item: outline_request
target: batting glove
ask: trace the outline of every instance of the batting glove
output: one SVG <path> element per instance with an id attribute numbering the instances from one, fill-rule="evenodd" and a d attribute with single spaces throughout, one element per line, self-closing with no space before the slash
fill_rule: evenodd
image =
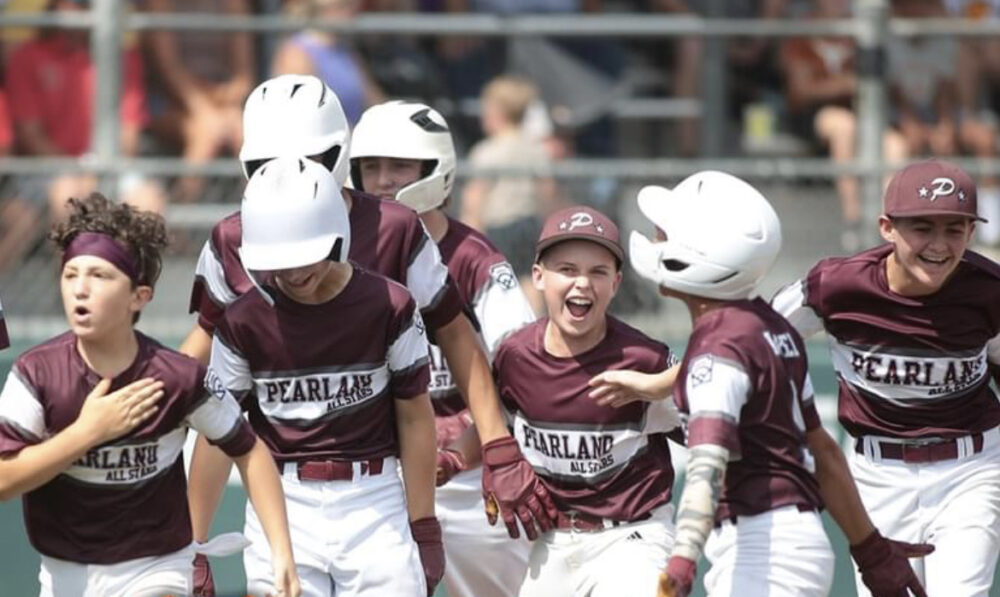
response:
<path id="1" fill-rule="evenodd" d="M 193 585 L 193 597 L 214 597 L 216 596 L 213 576 L 208 558 L 203 554 L 196 554 L 193 562 L 194 566 Z"/>
<path id="2" fill-rule="evenodd" d="M 506 437 L 488 442 L 482 446 L 482 458 L 483 466 L 482 485 L 487 517 L 490 524 L 494 525 L 501 516 L 511 538 L 520 537 L 517 523 L 519 519 L 528 539 L 533 540 L 538 537 L 539 531 L 546 532 L 552 529 L 558 512 L 550 495 L 521 452 L 514 437 Z"/>
<path id="3" fill-rule="evenodd" d="M 410 522 L 411 535 L 417 544 L 427 584 L 427 596 L 431 597 L 444 574 L 445 566 L 445 558 L 442 540 L 442 531 L 438 520 L 434 517 L 428 517 Z"/>
<path id="4" fill-rule="evenodd" d="M 440 487 L 445 484 L 458 473 L 467 469 L 465 458 L 461 453 L 453 449 L 441 449 L 437 451 L 436 478 L 436 486 Z"/>
<path id="5" fill-rule="evenodd" d="M 669 559 L 666 569 L 660 575 L 657 597 L 687 597 L 691 592 L 696 572 L 696 563 L 686 558 L 678 556 L 674 556 Z"/>
<path id="6" fill-rule="evenodd" d="M 912 557 L 922 557 L 934 551 L 934 546 L 927 544 L 912 544 L 886 539 L 876 529 L 862 542 L 850 548 L 851 555 L 857 564 L 863 581 L 874 597 L 908 597 L 911 590 L 914 597 L 928 597 L 908 561 Z"/>

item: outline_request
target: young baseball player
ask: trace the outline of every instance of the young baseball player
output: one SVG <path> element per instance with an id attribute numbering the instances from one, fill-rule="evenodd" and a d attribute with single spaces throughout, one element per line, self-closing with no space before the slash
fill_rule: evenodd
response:
<path id="1" fill-rule="evenodd" d="M 192 535 L 185 494 L 185 477 L 181 452 L 189 425 L 236 461 L 271 547 L 273 558 L 260 564 L 272 570 L 277 595 L 299 595 L 279 477 L 266 446 L 256 438 L 231 398 L 212 396 L 205 388 L 206 369 L 193 360 L 167 348 L 133 329 L 142 309 L 151 300 L 167 238 L 162 218 L 95 195 L 69 202 L 70 218 L 53 230 L 52 237 L 62 252 L 61 293 L 70 330 L 28 351 L 17 359 L 0 396 L 0 499 L 23 495 L 25 522 L 31 543 L 42 554 L 40 578 L 42 597 L 77 597 L 190 595 L 192 588 Z"/>
<path id="2" fill-rule="evenodd" d="M 683 300 L 692 316 L 693 330 L 679 373 L 675 400 L 689 416 L 687 442 L 690 453 L 672 553 L 659 587 L 659 596 L 687 596 L 694 582 L 696 564 L 703 550 L 712 566 L 704 580 L 709 596 L 826 596 L 832 583 L 833 554 L 818 513 L 824 503 L 853 546 L 852 551 L 868 583 L 879 597 L 924 593 L 905 558 L 925 554 L 932 548 L 885 540 L 873 526 L 863 508 L 839 446 L 822 428 L 815 408 L 804 343 L 793 327 L 763 300 L 749 296 L 772 265 L 782 244 L 779 219 L 765 198 L 750 185 L 728 174 L 708 171 L 690 176 L 672 190 L 648 186 L 638 193 L 639 210 L 658 228 L 655 243 L 635 231 L 630 238 L 631 261 L 638 274 L 657 283 L 662 294 Z"/>
<path id="3" fill-rule="evenodd" d="M 216 330 L 209 371 L 220 393 L 237 399 L 280 466 L 303 595 L 314 597 L 380 596 L 429 597 L 443 573 L 444 559 L 440 527 L 434 515 L 435 444 L 433 411 L 427 391 L 429 378 L 426 332 L 416 304 L 405 287 L 348 261 L 352 239 L 346 208 L 333 175 L 320 164 L 305 158 L 279 158 L 264 165 L 251 176 L 241 208 L 243 224 L 240 254 L 248 272 L 254 272 L 259 290 L 245 293 L 228 307 Z M 244 533 L 253 543 L 243 555 L 250 594 L 262 597 L 273 578 L 264 563 L 270 558 L 256 515 L 248 509 Z M 192 478 L 203 462 L 192 462 Z"/>
<path id="4" fill-rule="evenodd" d="M 415 210 L 438 247 L 461 297 L 465 312 L 469 314 L 487 351 L 492 355 L 500 341 L 535 318 L 507 260 L 483 235 L 448 216 L 445 210 L 453 188 L 456 160 L 454 146 L 448 125 L 437 111 L 423 104 L 394 101 L 368 108 L 353 131 L 351 146 L 351 174 L 354 188 L 385 199 L 396 200 Z M 438 452 L 438 489 L 436 493 L 436 511 L 442 526 L 447 563 L 444 580 L 449 597 L 502 597 L 521 584 L 526 571 L 529 543 L 509 540 L 505 529 L 486 524 L 481 487 L 481 469 L 465 463 L 479 458 L 473 453 L 467 458 L 460 445 L 451 445 L 472 423 L 465 402 L 457 388 L 439 346 L 431 345 L 431 375 L 430 394 L 434 405 Z"/>
<path id="5" fill-rule="evenodd" d="M 431 334 L 447 359 L 456 385 L 467 400 L 481 438 L 486 442 L 507 437 L 486 356 L 468 319 L 462 315 L 460 298 L 434 243 L 430 241 L 414 211 L 394 201 L 382 201 L 369 195 L 345 188 L 343 196 L 347 205 L 353 236 L 350 258 L 356 263 L 406 285 L 414 297 Z M 244 114 L 244 143 L 239 158 L 248 177 L 270 159 L 280 156 L 309 156 L 332 172 L 339 186 L 343 184 L 349 174 L 349 132 L 346 118 L 335 94 L 315 76 L 283 75 L 261 83 L 248 97 Z M 198 261 L 191 309 L 199 311 L 199 322 L 180 350 L 207 360 L 211 333 L 225 306 L 252 288 L 239 257 L 241 220 L 238 212 L 217 224 Z M 524 513 L 525 533 L 534 538 L 536 524 L 547 529 L 551 524 L 545 507 L 551 505 L 526 462 L 520 460 L 497 465 L 499 471 L 521 472 L 526 486 L 510 486 L 503 483 L 504 474 L 497 476 L 501 485 L 484 485 L 484 492 L 494 495 L 507 511 Z M 199 504 L 210 506 L 203 512 L 213 512 L 224 487 L 226 460 L 202 440 L 195 449 L 195 458 L 212 459 L 215 465 L 199 467 L 212 477 L 192 480 L 192 509 L 195 537 L 201 540 L 209 528 Z"/>
<path id="6" fill-rule="evenodd" d="M 977 222 L 977 190 L 971 178 L 957 166 L 933 159 L 906 167 L 894 176 L 885 193 L 879 232 L 887 244 L 847 257 L 825 259 L 813 267 L 804 279 L 778 292 L 772 303 L 805 337 L 825 329 L 839 381 L 839 419 L 854 441 L 850 464 L 860 495 L 879 529 L 908 541 L 934 543 L 936 550 L 916 567 L 930 595 L 986 596 L 990 590 L 1000 547 L 1000 405 L 989 383 L 988 368 L 1000 362 L 1000 266 L 967 248 Z M 859 595 L 869 594 L 859 581 Z"/>
<path id="7" fill-rule="evenodd" d="M 624 255 L 615 223 L 599 212 L 588 207 L 572 207 L 553 213 L 543 225 L 532 273 L 533 282 L 542 295 L 549 315 L 509 336 L 497 349 L 493 370 L 515 439 L 499 453 L 483 457 L 499 458 L 522 451 L 541 478 L 557 506 L 556 527 L 532 545 L 527 575 L 519 593 L 522 597 L 598 597 L 652 595 L 674 537 L 670 499 L 674 476 L 665 433 L 679 425 L 677 413 L 671 402 L 637 402 L 620 409 L 598 405 L 588 398 L 588 380 L 598 371 L 621 368 L 656 373 L 673 363 L 671 350 L 606 313 L 619 286 Z"/>

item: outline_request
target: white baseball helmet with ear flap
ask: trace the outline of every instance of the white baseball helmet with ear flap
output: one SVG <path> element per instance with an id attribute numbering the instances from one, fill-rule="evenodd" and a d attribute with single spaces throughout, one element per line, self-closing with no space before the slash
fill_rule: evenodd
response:
<path id="1" fill-rule="evenodd" d="M 273 159 L 257 169 L 247 184 L 241 207 L 242 233 L 241 259 L 246 269 L 254 271 L 270 271 L 307 266 L 329 259 L 338 262 L 346 262 L 350 247 L 350 226 L 346 206 L 333 175 L 320 164 L 306 158 L 283 158 Z"/>
<path id="2" fill-rule="evenodd" d="M 457 160 L 451 133 L 445 120 L 436 110 L 424 104 L 399 101 L 392 101 L 371 107 L 365 111 L 355 127 L 351 148 L 351 178 L 355 189 L 364 190 L 359 169 L 359 159 L 367 157 L 382 157 L 419 160 L 429 164 L 422 178 L 400 189 L 394 198 L 418 212 L 423 213 L 439 207 L 451 193 L 453 187 Z"/>
<path id="3" fill-rule="evenodd" d="M 349 153 L 350 131 L 347 119 L 336 94 L 317 77 L 310 75 L 280 75 L 258 85 L 247 98 L 243 114 L 243 142 L 239 155 L 247 179 L 266 161 L 278 157 L 316 156 L 334 175 L 338 188 L 343 186 L 349 174 Z"/>
<path id="4" fill-rule="evenodd" d="M 633 268 L 642 276 L 664 287 L 691 295 L 720 300 L 746 299 L 774 263 L 781 246 L 780 219 L 765 197 L 747 182 L 723 172 L 703 171 L 688 177 L 671 190 L 657 186 L 646 186 L 638 193 L 638 204 L 642 214 L 666 235 L 665 241 L 652 241 L 634 230 L 630 238 L 630 257 Z"/>

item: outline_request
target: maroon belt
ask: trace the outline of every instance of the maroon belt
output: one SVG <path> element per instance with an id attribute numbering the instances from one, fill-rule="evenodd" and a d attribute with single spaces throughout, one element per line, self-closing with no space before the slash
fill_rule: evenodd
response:
<path id="1" fill-rule="evenodd" d="M 959 455 L 959 443 L 963 438 L 929 441 L 891 442 L 875 440 L 879 447 L 879 451 L 882 459 L 899 460 L 908 463 L 930 463 L 957 459 Z M 973 454 L 982 452 L 984 445 L 984 438 L 982 433 L 971 434 Z M 864 454 L 864 437 L 856 439 L 855 448 L 857 453 Z"/>
<path id="2" fill-rule="evenodd" d="M 296 462 L 298 478 L 305 481 L 333 481 L 337 480 L 348 481 L 354 479 L 354 462 L 348 461 L 340 461 L 325 460 L 321 461 L 302 461 Z M 378 458 L 359 462 L 361 476 L 372 476 L 381 474 L 383 470 L 383 458 Z"/>
<path id="3" fill-rule="evenodd" d="M 556 520 L 556 528 L 563 530 L 571 530 L 587 532 L 606 529 L 615 527 L 632 522 L 642 521 L 650 518 L 651 514 L 647 513 L 631 521 L 625 521 L 613 520 L 576 512 L 567 512 L 559 511 Z"/>

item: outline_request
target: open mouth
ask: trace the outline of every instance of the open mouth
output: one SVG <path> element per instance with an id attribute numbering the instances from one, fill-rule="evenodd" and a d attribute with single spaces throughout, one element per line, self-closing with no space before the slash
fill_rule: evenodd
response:
<path id="1" fill-rule="evenodd" d="M 567 309 L 574 318 L 582 318 L 586 316 L 593 307 L 593 300 L 577 297 L 573 297 L 566 300 L 565 303 Z"/>
<path id="2" fill-rule="evenodd" d="M 950 261 L 950 258 L 946 257 L 935 258 L 922 255 L 917 255 L 918 259 L 923 263 L 934 266 L 940 266 L 944 265 Z"/>
<path id="3" fill-rule="evenodd" d="M 73 311 L 75 315 L 82 317 L 89 315 L 90 313 L 89 309 L 83 306 L 76 306 Z"/>

